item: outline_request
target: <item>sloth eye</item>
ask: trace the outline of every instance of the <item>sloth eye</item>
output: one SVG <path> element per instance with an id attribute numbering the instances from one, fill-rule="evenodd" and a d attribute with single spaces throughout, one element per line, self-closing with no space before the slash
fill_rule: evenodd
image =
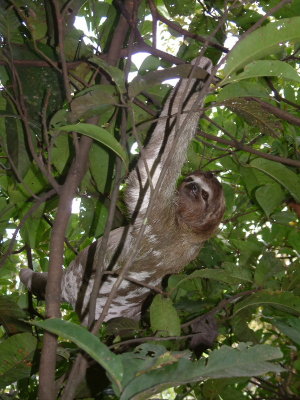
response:
<path id="1" fill-rule="evenodd" d="M 184 182 L 189 183 L 189 182 L 193 182 L 193 178 L 192 177 L 188 177 L 184 179 Z"/>
<path id="2" fill-rule="evenodd" d="M 206 191 L 202 189 L 201 194 L 202 198 L 206 201 L 207 201 L 209 197 L 209 193 Z"/>

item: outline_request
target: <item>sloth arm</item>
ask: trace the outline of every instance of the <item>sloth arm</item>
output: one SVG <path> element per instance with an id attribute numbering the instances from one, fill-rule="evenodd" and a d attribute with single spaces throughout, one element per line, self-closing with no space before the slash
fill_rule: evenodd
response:
<path id="1" fill-rule="evenodd" d="M 160 209 L 162 204 L 166 206 L 173 203 L 173 199 L 176 189 L 176 184 L 183 165 L 186 160 L 187 150 L 189 145 L 195 134 L 200 116 L 202 115 L 201 109 L 206 93 L 201 93 L 203 83 L 211 71 L 212 65 L 211 61 L 204 57 L 200 57 L 191 62 L 197 67 L 199 75 L 199 67 L 203 70 L 202 79 L 188 78 L 181 79 L 181 80 L 172 91 L 167 100 L 159 117 L 158 121 L 147 145 L 143 150 L 140 158 L 135 169 L 129 174 L 126 200 L 127 206 L 130 213 L 138 224 L 142 222 L 153 194 L 153 190 L 159 184 L 153 201 L 152 208 Z"/>

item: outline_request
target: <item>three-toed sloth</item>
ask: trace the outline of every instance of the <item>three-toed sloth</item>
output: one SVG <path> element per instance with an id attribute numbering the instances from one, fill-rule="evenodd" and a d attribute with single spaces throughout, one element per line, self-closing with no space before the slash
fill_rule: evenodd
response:
<path id="1" fill-rule="evenodd" d="M 62 283 L 62 300 L 69 302 L 77 311 L 82 320 L 86 322 L 89 308 L 89 301 L 96 269 L 108 270 L 115 274 L 104 274 L 96 305 L 95 320 L 99 317 L 118 275 L 135 249 L 133 260 L 111 304 L 105 320 L 121 316 L 136 318 L 140 316 L 142 305 L 150 290 L 149 286 L 160 287 L 162 279 L 165 275 L 178 272 L 197 256 L 202 245 L 216 230 L 222 218 L 225 206 L 223 193 L 221 185 L 211 172 L 196 171 L 187 176 L 177 189 L 177 181 L 186 158 L 187 149 L 196 131 L 203 103 L 203 83 L 209 76 L 212 66 L 209 59 L 202 57 L 193 61 L 196 78 L 191 77 L 182 79 L 173 90 L 166 101 L 157 124 L 134 169 L 129 175 L 126 203 L 132 219 L 130 225 L 113 230 L 110 234 L 104 264 L 99 266 L 101 238 L 80 253 L 64 272 Z M 22 270 L 21 279 L 30 290 L 41 292 L 41 288 L 35 289 L 45 277 L 30 270 Z M 142 228 L 142 237 L 138 237 Z M 137 239 L 139 244 L 135 246 Z"/>

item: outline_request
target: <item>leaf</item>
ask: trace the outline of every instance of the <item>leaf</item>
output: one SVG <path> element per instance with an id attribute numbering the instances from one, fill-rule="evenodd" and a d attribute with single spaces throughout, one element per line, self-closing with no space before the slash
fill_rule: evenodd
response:
<path id="1" fill-rule="evenodd" d="M 3 139 L 3 143 L 1 143 L 1 146 L 10 157 L 12 162 L 18 173 L 21 178 L 25 178 L 24 177 L 30 166 L 30 156 L 26 144 L 25 135 L 22 124 L 18 117 L 17 113 L 14 106 L 11 102 L 7 101 L 6 108 L 6 114 L 8 113 L 16 117 L 6 118 L 2 135 Z M 2 81 L 2 75 L 1 78 Z"/>
<path id="2" fill-rule="evenodd" d="M 246 344 L 240 344 L 238 348 L 232 348 L 227 346 L 223 346 L 219 349 L 212 352 L 207 362 L 204 359 L 194 362 L 182 357 L 177 363 L 152 370 L 144 374 L 140 374 L 135 378 L 131 380 L 122 393 L 120 400 L 136 400 L 148 398 L 168 387 L 181 385 L 193 382 L 203 381 L 204 379 L 237 377 L 248 376 L 257 376 L 271 371 L 276 372 L 284 371 L 281 367 L 271 363 L 269 361 L 283 357 L 280 350 L 267 345 L 258 345 L 248 348 Z"/>
<path id="3" fill-rule="evenodd" d="M 128 164 L 128 158 L 126 152 L 117 140 L 106 130 L 98 126 L 92 124 L 84 123 L 79 123 L 72 125 L 67 125 L 59 128 L 60 130 L 68 132 L 77 132 L 85 135 L 92 138 L 97 141 L 109 148 L 117 154 L 124 162 L 127 168 Z"/>
<path id="4" fill-rule="evenodd" d="M 243 73 L 235 74 L 221 82 L 222 85 L 229 83 L 237 82 L 244 79 L 254 78 L 268 76 L 274 76 L 278 78 L 300 82 L 300 77 L 295 69 L 287 63 L 282 61 L 274 60 L 257 60 L 245 66 Z"/>
<path id="5" fill-rule="evenodd" d="M 20 230 L 20 233 L 25 243 L 29 245 L 30 248 L 34 249 L 39 246 L 39 241 L 41 238 L 40 233 L 41 229 L 45 223 L 43 217 L 45 208 L 45 204 L 41 204 L 32 216 L 31 214 L 27 219 L 25 223 Z M 27 203 L 22 212 L 23 214 L 31 209 L 32 205 Z"/>
<path id="6" fill-rule="evenodd" d="M 276 319 L 272 319 L 272 324 L 284 334 L 287 336 L 298 345 L 300 346 L 300 322 L 299 318 L 294 317 L 290 317 L 288 318 Z"/>
<path id="7" fill-rule="evenodd" d="M 176 286 L 177 287 L 186 281 L 192 279 L 198 278 L 202 278 L 211 279 L 223 282 L 229 284 L 239 283 L 242 281 L 251 282 L 251 277 L 249 277 L 247 271 L 241 268 L 239 268 L 235 265 L 231 270 L 227 270 L 219 268 L 209 269 L 208 268 L 204 269 L 198 270 L 187 276 L 179 282 Z"/>
<path id="8" fill-rule="evenodd" d="M 100 119 L 98 125 L 104 124 L 108 120 L 103 119 L 104 114 L 111 114 L 114 110 L 114 106 L 120 103 L 119 97 L 114 86 L 112 85 L 95 85 L 78 93 L 72 101 L 71 108 L 71 118 L 70 122 L 74 122 L 82 118 L 88 118 L 96 114 Z"/>
<path id="9" fill-rule="evenodd" d="M 187 0 L 183 1 L 179 0 L 164 0 L 164 3 L 171 17 L 180 16 L 190 16 L 193 11 L 194 13 L 195 7 L 195 0 Z"/>
<path id="10" fill-rule="evenodd" d="M 108 64 L 103 60 L 97 57 L 93 57 L 89 59 L 89 61 L 97 65 L 107 73 L 111 78 L 116 85 L 120 93 L 125 93 L 126 89 L 125 87 L 125 83 L 124 72 L 118 68 L 110 65 Z"/>
<path id="11" fill-rule="evenodd" d="M 97 143 L 93 143 L 90 150 L 89 155 L 89 161 L 90 161 L 89 165 L 92 176 L 96 184 L 97 190 L 101 193 L 109 192 L 109 190 L 111 183 L 110 181 L 112 176 L 111 165 L 112 154 L 100 145 Z"/>
<path id="12" fill-rule="evenodd" d="M 297 202 L 300 202 L 300 178 L 290 169 L 282 164 L 269 160 L 261 158 L 255 158 L 250 164 L 250 166 L 259 170 L 271 177 L 276 181 L 280 183 L 284 187 L 285 187 Z"/>
<path id="13" fill-rule="evenodd" d="M 280 185 L 276 183 L 271 183 L 273 184 L 267 184 L 258 188 L 255 192 L 255 196 L 257 201 L 264 211 L 268 218 L 272 212 L 282 203 L 285 197 L 285 195 Z"/>
<path id="14" fill-rule="evenodd" d="M 280 280 L 285 274 L 285 268 L 281 260 L 277 258 L 272 252 L 267 252 L 263 254 L 255 268 L 254 279 L 255 283 L 260 287 L 262 287 L 274 290 L 280 288 Z"/>
<path id="15" fill-rule="evenodd" d="M 157 294 L 154 298 L 150 307 L 150 316 L 151 328 L 153 332 L 158 332 L 160 336 L 179 336 L 181 331 L 180 322 L 177 312 L 175 308 L 172 303 L 171 299 L 162 297 L 164 296 Z"/>
<path id="16" fill-rule="evenodd" d="M 244 81 L 242 82 L 229 84 L 223 87 L 216 100 L 219 102 L 238 97 L 252 97 L 269 98 L 269 92 L 267 88 L 261 84 L 257 82 L 250 81 L 250 82 Z"/>
<path id="17" fill-rule="evenodd" d="M 283 129 L 281 120 L 272 114 L 262 110 L 261 106 L 256 102 L 247 98 L 237 98 L 230 100 L 230 99 L 223 102 L 223 104 L 238 115 L 245 119 L 248 124 L 256 127 L 264 133 L 274 136 L 278 137 L 281 133 Z"/>
<path id="18" fill-rule="evenodd" d="M 251 307 L 270 306 L 283 310 L 290 313 L 296 313 L 300 315 L 300 296 L 297 296 L 292 293 L 279 291 L 260 291 L 249 296 L 245 299 L 237 303 L 234 309 L 234 315 L 247 307 Z"/>
<path id="19" fill-rule="evenodd" d="M 192 78 L 204 80 L 208 75 L 207 71 L 201 68 L 194 65 L 188 64 L 182 64 L 172 68 L 166 68 L 163 70 L 158 70 L 149 72 L 143 75 L 139 75 L 132 80 L 128 87 L 128 94 L 131 99 L 136 96 L 141 92 L 149 87 L 151 87 L 156 84 L 160 83 L 165 80 L 169 79 L 178 78 L 188 78 L 191 74 Z"/>
<path id="20" fill-rule="evenodd" d="M 18 305 L 13 299 L 12 296 L 0 296 L 0 322 L 3 326 L 6 332 L 10 334 L 14 334 L 22 332 L 31 331 L 31 327 L 26 323 L 22 320 L 26 319 L 26 314 Z"/>
<path id="21" fill-rule="evenodd" d="M 79 325 L 74 324 L 68 321 L 53 318 L 42 321 L 30 321 L 31 324 L 39 327 L 64 338 L 70 340 L 92 357 L 96 361 L 106 370 L 113 381 L 117 386 L 120 391 L 121 389 L 121 382 L 123 374 L 123 367 L 120 358 L 113 353 L 94 335 L 85 328 Z"/>
<path id="22" fill-rule="evenodd" d="M 56 169 L 60 174 L 63 173 L 64 169 L 65 168 L 70 156 L 70 148 L 69 137 L 66 135 L 62 133 L 63 134 L 58 134 L 54 139 L 52 148 L 50 149 L 51 153 L 51 160 Z"/>
<path id="23" fill-rule="evenodd" d="M 235 46 L 229 54 L 226 64 L 223 71 L 225 79 L 234 72 L 239 70 L 252 61 L 277 52 L 281 50 L 281 46 L 278 44 L 289 41 L 298 41 L 300 38 L 300 17 L 295 17 L 291 18 L 283 19 L 275 22 L 272 22 L 267 25 L 257 29 L 242 40 Z"/>
<path id="24" fill-rule="evenodd" d="M 10 337 L 0 343 L 0 389 L 18 380 L 29 377 L 31 372 L 33 356 L 37 345 L 37 339 L 30 333 L 21 333 Z"/>

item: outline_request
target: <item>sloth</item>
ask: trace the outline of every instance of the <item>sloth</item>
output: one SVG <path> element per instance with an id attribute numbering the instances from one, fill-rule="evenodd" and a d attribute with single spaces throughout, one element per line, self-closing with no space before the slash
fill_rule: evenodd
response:
<path id="1" fill-rule="evenodd" d="M 204 57 L 199 57 L 193 61 L 194 66 L 191 71 L 196 77 L 190 76 L 181 80 L 168 97 L 149 141 L 142 151 L 136 166 L 129 175 L 125 200 L 132 221 L 128 226 L 115 229 L 110 234 L 106 251 L 104 265 L 99 265 L 101 238 L 82 251 L 64 272 L 61 286 L 62 292 L 62 300 L 70 303 L 77 312 L 83 322 L 87 323 L 90 296 L 94 281 L 95 271 L 101 267 L 104 273 L 96 304 L 95 319 L 98 319 L 115 282 L 135 247 L 134 257 L 116 294 L 105 317 L 106 321 L 117 317 L 140 318 L 142 306 L 150 291 L 150 287 L 160 288 L 163 277 L 180 271 L 197 256 L 204 242 L 214 234 L 221 221 L 225 207 L 224 197 L 221 185 L 211 172 L 196 171 L 188 175 L 177 188 L 177 181 L 186 158 L 187 149 L 196 132 L 204 97 L 202 88 L 212 69 L 211 61 Z M 28 269 L 23 269 L 20 274 L 21 280 L 32 292 L 41 295 L 45 289 L 47 274 L 34 272 Z"/>

